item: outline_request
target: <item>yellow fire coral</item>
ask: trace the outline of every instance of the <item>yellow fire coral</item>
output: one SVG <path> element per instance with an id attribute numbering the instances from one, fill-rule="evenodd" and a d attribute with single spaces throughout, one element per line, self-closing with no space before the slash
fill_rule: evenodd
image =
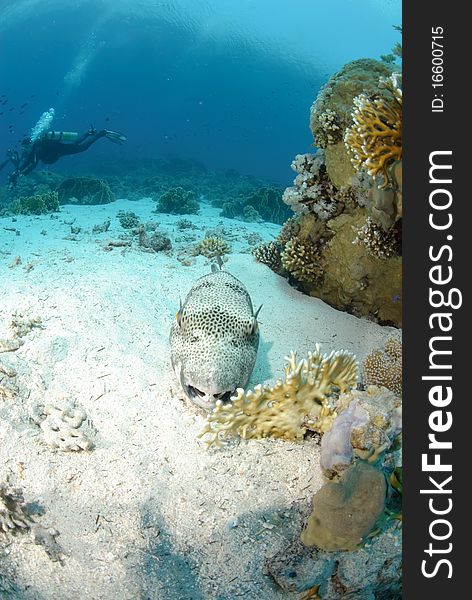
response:
<path id="1" fill-rule="evenodd" d="M 356 384 L 358 369 L 356 357 L 347 351 L 332 352 L 328 355 L 322 353 L 318 343 L 313 353 L 309 353 L 306 359 L 298 361 L 295 351 L 286 357 L 285 374 L 284 380 L 278 380 L 274 387 L 257 385 L 254 391 L 245 392 L 240 387 L 230 403 L 217 402 L 200 437 L 207 435 L 207 446 L 220 446 L 222 441 L 231 436 L 239 436 L 244 439 L 274 437 L 290 440 L 300 439 L 308 429 L 323 433 L 329 429 L 336 414 L 335 409 L 330 400 L 335 387 L 344 392 Z"/>
<path id="2" fill-rule="evenodd" d="M 351 154 L 353 165 L 358 172 L 363 168 L 374 178 L 380 173 L 383 177 L 383 181 L 380 187 L 385 188 L 390 184 L 387 169 L 391 163 L 402 158 L 402 100 L 401 75 L 394 73 L 391 77 L 381 80 L 380 85 L 388 92 L 388 97 L 380 94 L 369 96 L 361 94 L 354 99 L 353 125 L 346 130 L 344 140 L 346 147 Z"/>

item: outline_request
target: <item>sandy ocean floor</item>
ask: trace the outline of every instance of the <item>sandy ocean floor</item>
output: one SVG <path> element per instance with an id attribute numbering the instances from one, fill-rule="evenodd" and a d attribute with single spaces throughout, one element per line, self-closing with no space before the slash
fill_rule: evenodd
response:
<path id="1" fill-rule="evenodd" d="M 0 338 L 11 338 L 10 322 L 15 312 L 27 319 L 41 317 L 43 328 L 32 328 L 17 351 L 0 353 L 0 366 L 17 372 L 18 397 L 0 401 L 0 484 L 8 479 L 13 486 L 22 490 L 26 504 L 35 512 L 33 532 L 19 535 L 0 553 L 0 597 L 46 600 L 102 600 L 115 599 L 210 600 L 299 598 L 279 590 L 264 570 L 265 562 L 298 536 L 315 492 L 322 484 L 317 441 L 312 437 L 299 444 L 270 440 L 231 443 L 222 449 L 208 451 L 198 437 L 205 423 L 205 414 L 183 399 L 170 364 L 168 333 L 180 302 L 197 278 L 209 272 L 209 261 L 201 256 L 185 267 L 176 258 L 182 249 L 203 238 L 206 229 L 221 226 L 233 248 L 225 267 L 246 284 L 255 306 L 265 304 L 260 315 L 261 345 L 250 385 L 274 380 L 283 373 L 284 356 L 292 349 L 303 355 L 319 341 L 324 351 L 343 348 L 355 352 L 360 360 L 373 348 L 381 345 L 393 330 L 333 309 L 319 300 L 305 296 L 253 258 L 249 251 L 251 235 L 258 233 L 264 242 L 275 238 L 280 227 L 219 218 L 218 210 L 204 204 L 201 215 L 189 217 L 199 229 L 179 231 L 175 226 L 180 217 L 152 213 L 154 202 L 147 198 L 137 202 L 119 200 L 106 206 L 64 206 L 59 214 L 0 219 Z M 82 427 L 95 446 L 90 452 L 61 452 L 47 447 L 39 421 L 46 404 L 62 407 L 68 402 L 84 410 L 87 418 Z M 142 221 L 156 220 L 173 241 L 173 255 L 144 253 L 137 244 L 104 252 L 103 245 L 125 233 L 116 217 L 117 210 L 134 211 Z M 110 231 L 93 235 L 91 227 L 111 218 Z M 71 236 L 71 225 L 82 230 Z M 47 536 L 52 527 L 59 535 Z"/>

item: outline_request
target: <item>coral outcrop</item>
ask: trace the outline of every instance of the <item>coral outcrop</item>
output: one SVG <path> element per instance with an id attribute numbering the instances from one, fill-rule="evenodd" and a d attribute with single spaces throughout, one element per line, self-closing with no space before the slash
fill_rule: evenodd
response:
<path id="1" fill-rule="evenodd" d="M 325 148 L 329 145 L 343 140 L 344 132 L 352 123 L 352 107 L 354 98 L 362 93 L 377 92 L 379 77 L 389 77 L 392 72 L 392 67 L 381 62 L 371 59 L 359 59 L 346 64 L 342 69 L 331 77 L 320 92 L 310 111 L 310 127 L 314 137 L 315 143 L 318 147 Z"/>
<path id="2" fill-rule="evenodd" d="M 140 220 L 138 216 L 134 212 L 130 211 L 120 211 L 117 213 L 117 217 L 121 225 L 124 229 L 133 229 L 139 226 Z"/>
<path id="3" fill-rule="evenodd" d="M 318 344 L 313 353 L 309 353 L 307 358 L 298 361 L 294 351 L 286 358 L 285 375 L 284 380 L 278 380 L 274 386 L 258 386 L 252 391 L 237 390 L 237 394 L 227 405 L 218 400 L 213 411 L 209 416 L 207 424 L 201 436 L 206 436 L 207 446 L 218 446 L 229 437 L 238 436 L 244 439 L 274 437 L 293 440 L 302 438 L 308 429 L 323 432 L 329 429 L 336 414 L 332 402 L 335 387 L 345 392 L 357 382 L 357 363 L 355 357 L 347 351 L 332 352 L 328 355 L 323 354 Z"/>
<path id="4" fill-rule="evenodd" d="M 199 204 L 196 193 L 192 190 L 185 190 L 182 186 L 169 189 L 160 196 L 157 203 L 156 211 L 159 212 L 173 214 L 197 214 L 199 211 Z"/>
<path id="5" fill-rule="evenodd" d="M 379 348 L 374 350 L 368 354 L 363 363 L 363 380 L 366 385 L 372 385 L 383 386 L 398 395 L 402 395 L 402 342 L 400 338 L 392 337 L 387 340 L 384 349 Z"/>
<path id="6" fill-rule="evenodd" d="M 238 197 L 225 202 L 222 207 L 221 216 L 229 218 L 238 218 L 247 221 L 266 221 L 281 224 L 290 216 L 290 212 L 282 200 L 282 190 L 274 186 L 261 186 L 248 195 Z"/>
<path id="7" fill-rule="evenodd" d="M 313 497 L 313 512 L 301 537 L 302 542 L 308 546 L 315 545 L 323 550 L 329 551 L 344 550 L 355 550 L 372 529 L 384 510 L 386 495 L 386 481 L 383 473 L 373 466 L 367 463 L 360 462 L 348 469 L 343 475 L 339 482 L 327 482 Z"/>
<path id="8" fill-rule="evenodd" d="M 63 180 L 59 185 L 57 189 L 60 204 L 100 205 L 113 202 L 115 198 L 107 182 L 103 180 L 90 177 L 76 177 Z"/>
<path id="9" fill-rule="evenodd" d="M 58 193 L 53 191 L 45 191 L 29 196 L 24 196 L 17 199 L 10 204 L 9 211 L 14 214 L 31 215 L 37 215 L 46 213 L 59 211 L 59 204 Z"/>

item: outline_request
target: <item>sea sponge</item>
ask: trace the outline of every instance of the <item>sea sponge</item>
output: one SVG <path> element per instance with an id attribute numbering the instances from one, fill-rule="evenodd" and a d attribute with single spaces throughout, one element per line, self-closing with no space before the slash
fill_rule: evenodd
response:
<path id="1" fill-rule="evenodd" d="M 37 215 L 46 213 L 59 211 L 59 201 L 57 192 L 49 191 L 44 192 L 25 197 L 21 197 L 16 200 L 9 206 L 9 210 L 14 214 L 31 215 Z"/>
<path id="2" fill-rule="evenodd" d="M 383 95 L 378 93 L 368 96 L 365 92 L 354 98 L 353 125 L 346 130 L 344 140 L 346 147 L 351 154 L 353 165 L 358 172 L 364 169 L 374 178 L 379 174 L 383 177 L 378 186 L 383 189 L 388 187 L 390 181 L 387 169 L 392 162 L 402 160 L 402 101 L 401 74 L 395 73 L 386 79 L 381 79 L 380 86 L 388 93 Z"/>
<path id="3" fill-rule="evenodd" d="M 323 270 L 320 264 L 321 252 L 321 243 L 302 242 L 296 237 L 290 240 L 286 245 L 281 255 L 282 266 L 298 281 L 305 282 L 314 282 L 319 281 L 323 274 Z"/>
<path id="4" fill-rule="evenodd" d="M 279 273 L 282 271 L 281 252 L 282 247 L 278 242 L 274 242 L 262 243 L 252 250 L 252 254 L 257 261 L 269 267 L 273 272 Z"/>
<path id="5" fill-rule="evenodd" d="M 202 255 L 208 258 L 215 258 L 219 256 L 221 257 L 226 254 L 230 253 L 231 249 L 230 245 L 223 239 L 219 237 L 215 236 L 206 237 L 196 245 L 193 252 L 194 256 Z"/>
<path id="6" fill-rule="evenodd" d="M 353 550 L 359 547 L 363 540 L 370 532 L 383 512 L 385 506 L 386 492 L 386 482 L 383 473 L 371 465 L 361 462 L 347 469 L 339 482 L 327 482 L 313 497 L 313 512 L 308 521 L 306 529 L 301 533 L 301 540 L 307 546 L 316 546 L 326 551 L 347 550 Z"/>
<path id="7" fill-rule="evenodd" d="M 89 177 L 75 177 L 66 179 L 60 183 L 57 189 L 60 204 L 99 205 L 105 204 L 113 202 L 115 198 L 107 182 L 103 180 Z"/>
<path id="8" fill-rule="evenodd" d="M 328 355 L 322 353 L 318 343 L 313 353 L 309 353 L 307 358 L 297 362 L 296 353 L 292 352 L 286 359 L 284 380 L 278 380 L 273 387 L 259 385 L 252 391 L 245 392 L 240 387 L 230 403 L 224 404 L 218 400 L 213 411 L 208 417 L 207 424 L 200 437 L 207 435 L 206 446 L 220 446 L 222 441 L 231 436 L 239 436 L 244 439 L 272 437 L 294 440 L 302 438 L 307 429 L 323 432 L 329 429 L 336 414 L 331 401 L 335 387 L 344 392 L 356 384 L 358 368 L 355 356 L 346 351 L 332 352 Z"/>
<path id="9" fill-rule="evenodd" d="M 402 342 L 400 338 L 396 337 L 391 337 L 387 341 L 383 349 L 375 349 L 364 359 L 363 366 L 363 380 L 366 385 L 376 385 L 383 386 L 400 396 L 402 393 Z"/>
<path id="10" fill-rule="evenodd" d="M 8 539 L 11 535 L 21 531 L 25 531 L 29 529 L 32 522 L 29 516 L 24 509 L 24 500 L 20 491 L 9 488 L 4 484 L 0 484 L 0 539 Z"/>
<path id="11" fill-rule="evenodd" d="M 47 417 L 39 424 L 43 432 L 45 442 L 51 447 L 63 451 L 74 451 L 91 450 L 92 444 L 84 432 L 79 430 L 86 418 L 85 412 L 68 404 L 61 408 L 50 404 L 44 408 L 44 413 Z"/>
<path id="12" fill-rule="evenodd" d="M 380 226 L 375 223 L 369 216 L 364 225 L 358 229 L 356 237 L 352 243 L 364 246 L 371 255 L 381 259 L 386 259 L 398 255 L 401 247 L 400 242 L 400 232 L 398 228 L 393 225 L 386 231 Z"/>
<path id="13" fill-rule="evenodd" d="M 156 211 L 159 212 L 173 214 L 197 214 L 199 211 L 199 204 L 197 198 L 197 194 L 192 190 L 185 190 L 182 186 L 169 189 L 160 196 L 157 203 Z"/>

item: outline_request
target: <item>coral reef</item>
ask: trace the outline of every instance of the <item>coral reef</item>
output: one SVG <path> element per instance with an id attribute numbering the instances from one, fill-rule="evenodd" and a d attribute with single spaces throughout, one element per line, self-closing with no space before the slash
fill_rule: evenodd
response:
<path id="1" fill-rule="evenodd" d="M 199 204 L 197 198 L 197 194 L 191 190 L 186 190 L 181 187 L 175 187 L 168 190 L 161 195 L 158 200 L 156 210 L 158 212 L 173 214 L 197 214 L 199 211 Z"/>
<path id="2" fill-rule="evenodd" d="M 278 380 L 274 386 L 257 386 L 254 391 L 237 390 L 237 394 L 227 405 L 218 400 L 213 411 L 209 416 L 207 424 L 200 437 L 207 435 L 206 444 L 218 446 L 229 436 L 239 436 L 244 439 L 269 437 L 275 437 L 293 440 L 302 438 L 307 429 L 323 432 L 329 429 L 336 414 L 331 403 L 334 388 L 346 391 L 357 382 L 357 362 L 353 355 L 345 351 L 333 352 L 328 355 L 322 354 L 318 344 L 313 353 L 309 353 L 307 358 L 299 361 L 294 351 L 286 358 L 285 375 L 284 380 Z"/>
<path id="3" fill-rule="evenodd" d="M 20 531 L 25 531 L 29 529 L 32 522 L 29 516 L 24 509 L 24 500 L 22 494 L 17 490 L 11 489 L 4 484 L 0 484 L 0 539 L 8 540 L 10 536 Z"/>
<path id="4" fill-rule="evenodd" d="M 373 466 L 367 463 L 360 462 L 348 469 L 343 475 L 339 482 L 327 482 L 313 497 L 313 512 L 301 537 L 302 542 L 308 546 L 314 545 L 326 551 L 347 550 L 355 550 L 372 529 L 384 510 L 386 495 L 386 482 L 383 473 Z"/>
<path id="5" fill-rule="evenodd" d="M 141 225 L 138 229 L 138 242 L 140 247 L 149 251 L 154 252 L 169 251 L 172 249 L 172 245 L 171 241 L 169 237 L 163 233 L 159 231 L 155 231 L 151 236 L 146 235 L 146 230 L 144 225 Z"/>
<path id="6" fill-rule="evenodd" d="M 381 79 L 379 87 L 389 93 L 387 97 L 378 92 L 370 95 L 363 93 L 354 98 L 353 124 L 345 132 L 344 141 L 348 150 L 352 157 L 352 163 L 357 171 L 366 170 L 374 179 L 380 174 L 382 179 L 378 186 L 385 189 L 389 184 L 389 174 L 387 168 L 392 162 L 402 160 L 402 100 L 401 75 L 394 73 L 388 78 Z"/>
<path id="7" fill-rule="evenodd" d="M 221 216 L 228 218 L 237 218 L 251 222 L 256 222 L 261 220 L 281 224 L 290 216 L 290 212 L 287 208 L 282 200 L 282 190 L 274 186 L 261 186 L 255 190 L 248 196 L 237 197 L 223 203 Z"/>
<path id="8" fill-rule="evenodd" d="M 223 238 L 215 236 L 206 237 L 196 245 L 193 251 L 194 256 L 202 255 L 210 259 L 223 256 L 231 252 L 231 247 Z"/>
<path id="9" fill-rule="evenodd" d="M 369 254 L 380 259 L 387 259 L 399 254 L 401 249 L 400 236 L 400 232 L 399 227 L 391 226 L 387 231 L 373 221 L 371 217 L 368 217 L 364 225 L 358 229 L 356 237 L 352 242 L 355 244 L 363 245 Z"/>
<path id="10" fill-rule="evenodd" d="M 37 215 L 46 213 L 59 211 L 59 201 L 57 192 L 48 191 L 35 194 L 30 196 L 21 197 L 11 203 L 9 207 L 9 211 L 14 214 L 31 215 Z"/>
<path id="11" fill-rule="evenodd" d="M 363 367 L 363 380 L 366 385 L 376 385 L 385 387 L 398 395 L 402 395 L 402 342 L 400 338 L 392 337 L 387 340 L 384 349 L 375 349 L 364 358 Z"/>
<path id="12" fill-rule="evenodd" d="M 298 234 L 286 243 L 282 251 L 283 266 L 289 271 L 298 288 L 310 295 L 318 297 L 338 309 L 347 310 L 358 316 L 368 315 L 383 323 L 401 326 L 402 312 L 401 290 L 402 278 L 402 265 L 401 256 L 395 255 L 381 259 L 366 250 L 363 244 L 354 243 L 358 231 L 365 225 L 367 217 L 364 207 L 350 207 L 338 216 L 325 222 L 319 220 L 316 215 L 308 214 L 300 216 Z"/>
<path id="13" fill-rule="evenodd" d="M 303 243 L 297 238 L 292 238 L 285 246 L 281 254 L 281 261 L 284 268 L 299 282 L 308 282 L 312 283 L 320 281 L 323 275 L 323 270 L 320 263 L 322 243 L 317 244 Z"/>
<path id="14" fill-rule="evenodd" d="M 63 180 L 59 185 L 57 189 L 60 204 L 100 205 L 113 202 L 115 198 L 107 182 L 103 180 L 89 177 L 76 177 Z"/>
<path id="15" fill-rule="evenodd" d="M 268 242 L 259 245 L 252 250 L 252 254 L 257 261 L 269 267 L 273 272 L 279 273 L 282 271 L 281 250 L 281 245 L 276 242 Z"/>
<path id="16" fill-rule="evenodd" d="M 325 148 L 329 145 L 342 141 L 346 128 L 352 124 L 352 106 L 354 98 L 362 93 L 377 92 L 379 77 L 389 77 L 392 72 L 392 67 L 379 61 L 368 59 L 359 59 L 346 64 L 340 71 L 333 75 L 321 90 L 310 111 L 310 127 L 314 137 L 315 143 L 318 147 Z"/>
<path id="17" fill-rule="evenodd" d="M 117 217 L 121 225 L 124 229 L 132 229 L 138 227 L 140 223 L 140 219 L 134 212 L 130 211 L 120 211 L 117 213 Z"/>
<path id="18" fill-rule="evenodd" d="M 40 427 L 44 435 L 44 440 L 48 446 L 63 451 L 74 451 L 91 450 L 92 444 L 84 432 L 79 430 L 86 419 L 86 415 L 84 411 L 67 404 L 62 408 L 50 404 L 45 406 L 44 411 L 46 418 L 40 423 Z"/>

